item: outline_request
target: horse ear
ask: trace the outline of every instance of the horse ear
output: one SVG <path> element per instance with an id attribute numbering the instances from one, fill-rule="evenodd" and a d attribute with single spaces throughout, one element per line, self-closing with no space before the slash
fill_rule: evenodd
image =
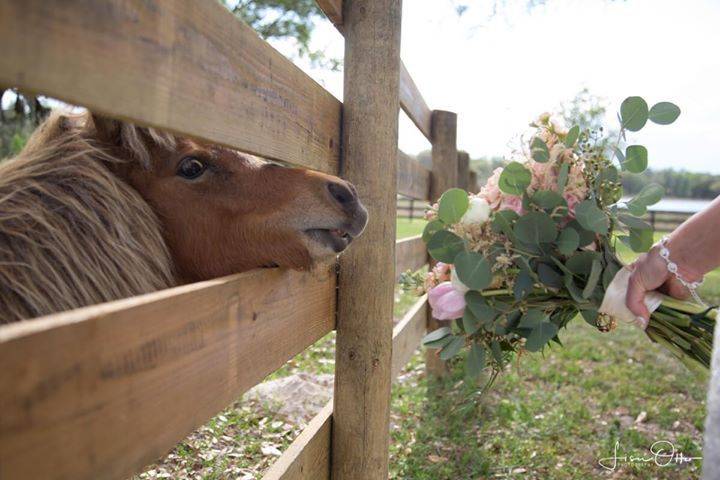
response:
<path id="1" fill-rule="evenodd" d="M 121 145 L 122 141 L 121 136 L 122 130 L 120 121 L 116 120 L 93 113 L 91 115 L 91 120 L 96 133 L 97 138 L 102 142 L 112 145 Z"/>

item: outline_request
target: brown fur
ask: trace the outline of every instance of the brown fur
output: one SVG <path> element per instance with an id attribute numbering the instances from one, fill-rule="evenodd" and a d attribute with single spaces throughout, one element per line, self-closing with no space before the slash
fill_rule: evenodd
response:
<path id="1" fill-rule="evenodd" d="M 359 236 L 368 218 L 351 185 L 335 177 L 302 169 L 284 168 L 232 150 L 85 113 L 80 115 L 53 114 L 33 135 L 19 156 L 0 164 L 0 324 L 154 291 L 180 283 L 207 279 L 264 266 L 281 266 L 305 270 L 319 259 L 332 257 L 343 248 L 309 236 L 306 231 L 341 229 Z M 208 169 L 200 178 L 189 180 L 178 175 L 179 165 L 188 158 L 201 159 Z M 329 184 L 351 193 L 351 202 L 342 202 L 328 190 Z"/>

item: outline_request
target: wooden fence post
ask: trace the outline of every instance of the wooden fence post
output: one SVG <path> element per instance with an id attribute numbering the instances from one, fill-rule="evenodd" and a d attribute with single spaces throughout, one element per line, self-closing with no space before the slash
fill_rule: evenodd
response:
<path id="1" fill-rule="evenodd" d="M 457 153 L 457 158 L 458 180 L 457 187 L 461 188 L 467 191 L 470 189 L 469 164 L 469 153 L 462 151 Z"/>
<path id="2" fill-rule="evenodd" d="M 369 223 L 364 234 L 340 260 L 334 408 L 332 427 L 332 479 L 386 480 L 388 476 L 389 441 L 389 412 L 391 388 L 391 366 L 395 260 L 397 148 L 399 92 L 401 0 L 345 0 L 343 8 L 345 43 L 344 69 L 343 158 L 341 169 L 344 177 L 355 184 L 369 212 Z"/>
<path id="3" fill-rule="evenodd" d="M 432 120 L 432 170 L 430 190 L 430 202 L 436 202 L 444 191 L 458 185 L 458 156 L 456 143 L 457 113 L 442 111 L 433 111 Z M 438 358 L 436 350 L 426 349 L 426 367 L 429 374 L 441 376 L 447 372 L 446 364 Z M 427 328 L 429 332 L 440 327 L 438 321 L 433 318 L 429 308 Z M 429 258 L 430 266 L 434 264 L 433 260 Z"/>
<path id="4" fill-rule="evenodd" d="M 469 173 L 469 191 L 473 193 L 478 193 L 479 189 L 478 183 L 477 172 L 473 170 L 472 169 Z"/>

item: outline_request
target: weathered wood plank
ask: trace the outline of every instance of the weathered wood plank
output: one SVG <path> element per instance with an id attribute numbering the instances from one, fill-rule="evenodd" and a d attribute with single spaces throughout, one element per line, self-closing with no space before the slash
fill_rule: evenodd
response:
<path id="1" fill-rule="evenodd" d="M 271 467 L 264 476 L 262 480 L 323 480 L 329 478 L 329 463 L 330 433 L 332 417 L 332 399 L 310 422 L 307 426 L 282 455 Z M 393 330 L 392 344 L 393 348 L 391 366 L 392 377 L 394 380 L 419 346 L 425 332 L 427 309 L 427 295 L 419 299 L 409 310 Z"/>
<path id="2" fill-rule="evenodd" d="M 343 9 L 342 0 L 317 0 L 316 2 L 320 8 L 323 12 L 338 30 L 342 33 L 343 16 L 342 7 Z"/>
<path id="3" fill-rule="evenodd" d="M 418 299 L 404 316 L 402 320 L 395 326 L 393 333 L 392 374 L 392 378 L 395 379 L 404 366 L 405 366 L 419 345 L 426 332 L 426 325 L 428 312 L 427 301 L 427 294 Z"/>
<path id="4" fill-rule="evenodd" d="M 369 222 L 364 234 L 340 260 L 338 300 L 338 321 L 336 355 L 336 374 L 332 436 L 331 474 L 334 480 L 386 480 L 388 476 L 389 422 L 392 317 L 394 293 L 394 256 L 396 220 L 395 210 L 397 171 L 398 100 L 401 0 L 344 0 L 345 58 L 344 62 L 343 161 L 343 176 L 355 184 L 369 211 Z"/>
<path id="5" fill-rule="evenodd" d="M 403 110 L 428 140 L 432 141 L 432 112 L 425 101 L 414 81 L 405 67 L 404 63 L 401 63 L 400 78 L 400 103 Z"/>
<path id="6" fill-rule="evenodd" d="M 400 194 L 417 199 L 424 200 L 429 200 L 431 176 L 431 172 L 417 161 L 403 152 L 398 150 L 397 161 L 397 189 Z"/>
<path id="7" fill-rule="evenodd" d="M 330 476 L 330 459 L 331 427 L 333 404 L 331 399 L 309 423 L 300 434 L 275 462 L 263 477 L 263 480 L 328 480 Z"/>
<path id="8" fill-rule="evenodd" d="M 0 83 L 51 96 L 112 116 L 212 141 L 255 154 L 337 174 L 339 156 L 341 103 L 215 1 L 108 0 L 100 2 L 80 0 L 3 0 L 0 4 Z"/>
<path id="9" fill-rule="evenodd" d="M 458 186 L 458 156 L 456 143 L 457 131 L 457 113 L 442 111 L 433 111 L 432 124 L 433 139 L 432 144 L 432 170 L 430 194 L 431 201 L 437 201 L 446 190 Z M 428 350 L 426 354 L 426 365 L 429 374 L 440 376 L 447 373 L 446 365 L 433 351 Z M 442 325 L 433 318 L 429 309 L 427 331 L 438 329 Z M 434 260 L 429 263 L 434 266 Z"/>
<path id="10" fill-rule="evenodd" d="M 396 258 L 395 278 L 397 279 L 402 273 L 408 270 L 414 271 L 419 269 L 427 263 L 428 256 L 425 244 L 420 235 L 397 241 L 395 254 Z"/>
<path id="11" fill-rule="evenodd" d="M 0 479 L 121 479 L 158 458 L 193 430 L 334 327 L 336 285 L 334 273 L 326 269 L 308 274 L 278 270 L 260 270 L 195 284 L 3 327 L 0 335 Z"/>

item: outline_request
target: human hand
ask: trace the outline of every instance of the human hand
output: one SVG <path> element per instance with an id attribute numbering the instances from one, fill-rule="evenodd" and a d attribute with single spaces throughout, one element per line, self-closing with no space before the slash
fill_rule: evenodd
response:
<path id="1" fill-rule="evenodd" d="M 647 326 L 650 314 L 644 302 L 645 294 L 650 291 L 657 290 L 670 296 L 683 300 L 689 298 L 689 292 L 678 280 L 676 276 L 669 272 L 666 261 L 659 255 L 660 247 L 656 245 L 647 253 L 641 255 L 630 267 L 632 271 L 628 284 L 628 289 L 626 295 L 626 305 L 637 317 L 637 322 L 644 330 Z"/>

